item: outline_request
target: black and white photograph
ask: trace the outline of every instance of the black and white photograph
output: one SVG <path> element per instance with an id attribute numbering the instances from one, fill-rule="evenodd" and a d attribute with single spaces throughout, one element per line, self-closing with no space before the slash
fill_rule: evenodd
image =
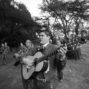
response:
<path id="1" fill-rule="evenodd" d="M 0 0 L 0 89 L 89 89 L 89 0 Z"/>

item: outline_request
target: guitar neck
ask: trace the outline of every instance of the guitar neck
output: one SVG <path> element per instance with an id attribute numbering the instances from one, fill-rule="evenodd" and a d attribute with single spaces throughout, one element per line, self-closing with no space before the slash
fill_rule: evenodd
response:
<path id="1" fill-rule="evenodd" d="M 48 57 L 52 57 L 51 56 L 56 54 L 57 52 L 58 54 L 58 49 L 60 49 L 60 47 L 58 47 L 58 48 L 54 50 L 54 51 L 49 54 L 43 56 L 37 60 L 37 64 L 38 63 L 44 60 L 47 60 Z"/>

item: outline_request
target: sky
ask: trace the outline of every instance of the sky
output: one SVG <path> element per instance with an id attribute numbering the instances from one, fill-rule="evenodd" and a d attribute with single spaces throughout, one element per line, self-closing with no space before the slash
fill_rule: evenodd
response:
<path id="1" fill-rule="evenodd" d="M 32 17 L 36 17 L 34 16 L 38 17 L 42 16 L 41 13 L 42 15 L 40 8 L 39 10 L 39 5 L 41 5 L 43 0 L 14 0 L 21 3 L 24 3 L 31 14 Z M 75 1 L 73 0 L 63 0 L 66 1 Z"/>
<path id="2" fill-rule="evenodd" d="M 32 17 L 41 17 L 42 15 L 40 8 L 39 10 L 39 5 L 41 5 L 43 0 L 15 0 L 15 1 L 25 4 L 27 8 L 31 14 Z M 75 1 L 73 0 L 63 0 L 66 1 Z"/>
<path id="3" fill-rule="evenodd" d="M 39 8 L 40 3 L 41 4 L 43 0 L 14 0 L 21 3 L 24 3 L 31 14 L 32 17 L 38 16 L 39 18 L 41 15 L 41 10 Z"/>

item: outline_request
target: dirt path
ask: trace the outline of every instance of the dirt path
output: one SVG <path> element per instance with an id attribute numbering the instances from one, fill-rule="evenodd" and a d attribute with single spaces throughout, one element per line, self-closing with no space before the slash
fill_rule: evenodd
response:
<path id="1" fill-rule="evenodd" d="M 82 45 L 81 49 L 82 51 L 83 59 L 75 61 L 73 60 L 69 60 L 68 59 L 67 64 L 63 72 L 64 72 L 64 78 L 62 82 L 58 82 L 55 78 L 54 80 L 55 80 L 53 84 L 55 88 L 56 89 L 89 89 L 89 43 L 88 43 L 84 45 Z M 20 71 L 20 66 L 16 67 L 13 66 L 14 60 L 12 64 L 12 62 L 7 64 L 7 65 L 0 66 L 0 89 L 23 89 L 21 80 Z"/>

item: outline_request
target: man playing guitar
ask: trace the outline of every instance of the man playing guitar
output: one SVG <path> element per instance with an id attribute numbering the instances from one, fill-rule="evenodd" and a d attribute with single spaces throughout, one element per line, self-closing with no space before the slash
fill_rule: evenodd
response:
<path id="1" fill-rule="evenodd" d="M 50 43 L 50 33 L 46 30 L 41 30 L 40 34 L 39 32 L 39 37 L 41 45 L 42 45 L 41 48 L 42 48 L 41 53 L 44 54 L 40 57 L 33 59 L 34 60 L 33 63 L 35 66 L 39 63 L 42 62 L 44 62 L 44 65 L 46 65 L 46 67 L 42 66 L 45 68 L 43 68 L 39 71 L 36 72 L 35 70 L 37 69 L 33 67 L 31 68 L 34 70 L 34 74 L 33 72 L 31 76 L 29 79 L 33 79 L 33 81 L 32 86 L 33 84 L 32 89 L 39 89 L 39 87 L 38 83 L 41 85 L 39 86 L 46 84 L 44 87 L 46 87 L 43 89 L 52 89 L 52 87 L 50 83 L 52 78 L 54 77 L 55 69 L 58 69 L 56 65 L 58 61 L 55 60 L 59 60 L 59 59 L 61 55 L 62 54 L 58 53 L 55 54 L 56 51 L 57 53 L 58 46 L 54 46 L 56 45 Z M 30 63 L 31 59 L 30 61 L 31 56 L 27 56 L 29 57 L 23 58 L 23 63 L 27 64 L 29 67 L 32 66 L 31 64 L 30 66 Z M 29 70 L 30 68 L 27 69 Z M 40 88 L 42 89 L 42 87 Z"/>

